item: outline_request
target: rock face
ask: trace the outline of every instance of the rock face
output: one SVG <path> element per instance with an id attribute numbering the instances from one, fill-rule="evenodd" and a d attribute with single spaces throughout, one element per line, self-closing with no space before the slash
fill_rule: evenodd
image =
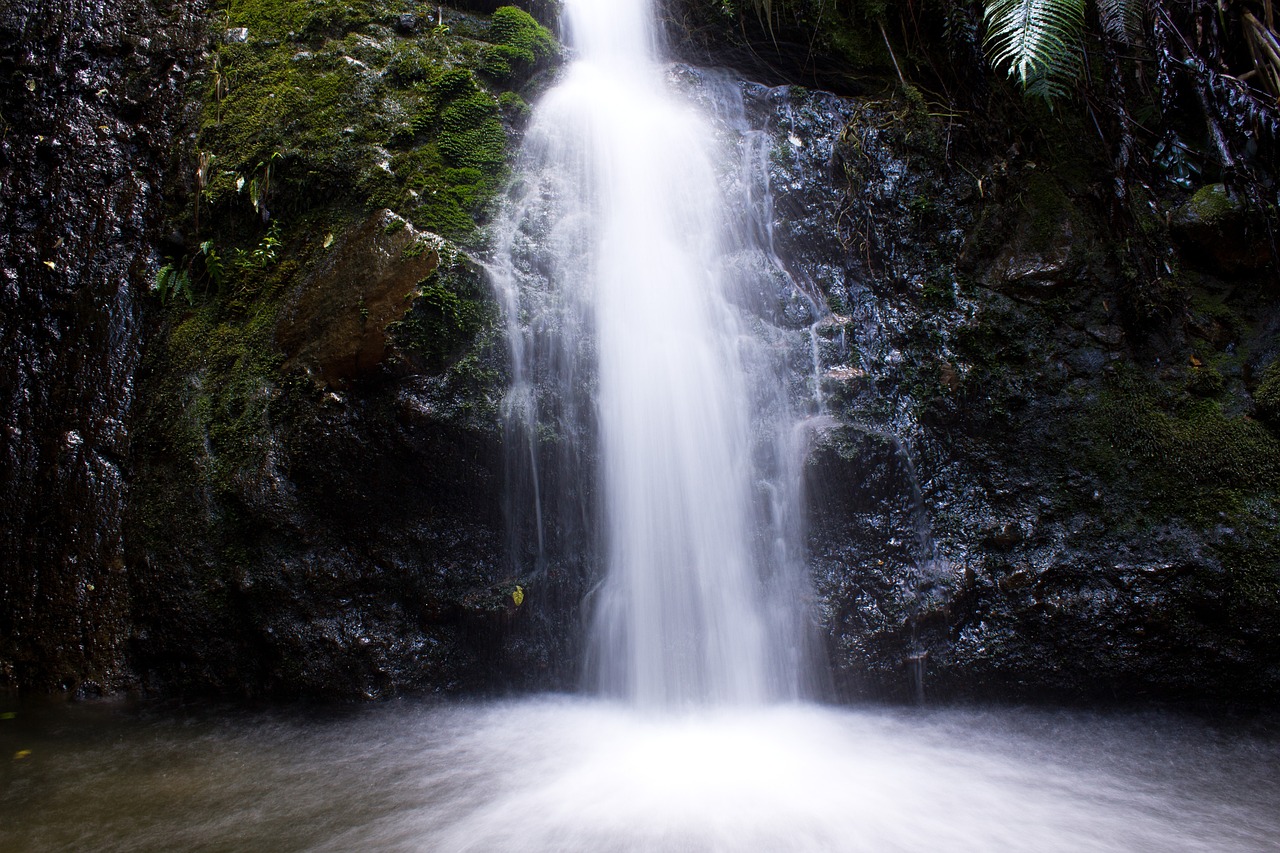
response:
<path id="1" fill-rule="evenodd" d="M 238 32 L 215 47 L 201 79 L 204 101 L 189 161 L 202 165 L 179 223 L 195 231 L 172 264 L 188 272 L 192 299 L 151 300 L 151 345 L 142 369 L 132 462 L 138 474 L 126 525 L 132 625 L 130 663 L 143 688 L 151 692 L 368 698 L 413 691 L 508 689 L 533 683 L 562 684 L 552 667 L 557 640 L 547 628 L 558 607 L 513 567 L 505 526 L 501 407 L 508 360 L 496 303 L 469 249 L 490 211 L 527 106 L 517 91 L 555 59 L 555 40 L 527 14 L 511 8 L 486 18 L 434 6 L 427 24 L 411 3 L 327 4 L 237 7 L 219 25 Z M 242 84 L 224 93 L 217 81 L 234 68 Z"/>
<path id="2" fill-rule="evenodd" d="M 1233 197 L 1224 184 L 1210 184 L 1199 189 L 1183 204 L 1174 211 L 1171 220 L 1172 233 L 1191 260 L 1207 266 L 1210 270 L 1231 275 L 1257 271 L 1268 266 L 1271 260 L 1267 236 L 1251 216 L 1241 199 Z"/>
<path id="3" fill-rule="evenodd" d="M 515 592 L 523 580 L 511 569 L 503 521 L 503 471 L 498 406 L 506 373 L 505 348 L 495 328 L 497 312 L 465 257 L 440 258 L 409 225 L 385 233 L 393 218 L 381 212 L 334 241 L 335 257 L 285 296 L 276 330 L 233 351 L 238 365 L 225 373 L 215 358 L 219 339 L 237 339 L 232 325 L 208 318 L 214 304 L 186 318 L 157 350 L 139 410 L 135 464 L 141 473 L 131 501 L 128 554 L 132 599 L 131 664 L 148 692 L 371 698 L 409 691 L 484 690 L 550 677 L 535 594 L 517 604 Z M 440 294 L 464 294 L 483 314 L 476 327 L 458 331 L 432 300 Z M 295 352 L 292 363 L 273 353 L 275 336 Z M 356 297 L 365 293 L 369 315 L 361 317 Z"/>
<path id="4" fill-rule="evenodd" d="M 200 25 L 183 6 L 139 0 L 16 0 L 0 8 L 0 72 L 6 82 L 0 95 L 0 413 L 0 684 L 35 690 L 110 690 L 121 684 L 128 606 L 121 524 L 128 492 L 128 420 L 134 400 L 140 341 L 139 284 L 145 290 L 178 113 L 184 108 L 181 90 Z"/>
<path id="5" fill-rule="evenodd" d="M 834 220 L 844 248 L 835 264 L 809 268 L 823 286 L 832 317 L 815 328 L 834 426 L 816 434 L 810 460 L 811 566 L 841 695 L 1132 700 L 1155 697 L 1185 701 L 1268 701 L 1280 693 L 1280 560 L 1274 526 L 1280 495 L 1280 437 L 1252 417 L 1271 415 L 1278 311 L 1265 274 L 1241 284 L 1242 269 L 1195 272 L 1170 252 L 1164 212 L 1184 204 L 1185 192 L 1134 201 L 1157 254 L 1128 253 L 1124 229 L 1099 201 L 1106 191 L 1068 176 L 1106 173 L 1101 155 L 1060 143 L 995 154 L 974 137 L 949 139 L 911 98 L 851 101 L 829 171 L 778 169 L 779 246 L 812 266 L 813 236 Z M 837 218 L 822 209 L 834 193 L 845 199 Z"/>

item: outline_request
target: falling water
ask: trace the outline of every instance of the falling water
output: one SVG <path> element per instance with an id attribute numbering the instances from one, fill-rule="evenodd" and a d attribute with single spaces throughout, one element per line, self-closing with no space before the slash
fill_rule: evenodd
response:
<path id="1" fill-rule="evenodd" d="M 798 490 L 788 403 L 768 341 L 752 331 L 761 322 L 743 308 L 750 277 L 724 260 L 754 247 L 771 257 L 767 230 L 731 208 L 721 188 L 721 153 L 709 121 L 674 91 L 653 54 L 654 28 L 646 0 L 569 0 L 564 7 L 575 60 L 537 109 L 522 152 L 520 184 L 499 247 L 496 279 L 507 296 L 517 377 L 507 405 L 531 444 L 533 515 L 541 550 L 551 527 L 563 532 L 576 517 L 582 542 L 603 563 L 603 580 L 593 594 L 589 668 L 601 692 L 651 706 L 755 702 L 795 696 L 801 688 L 804 641 L 794 595 Z M 552 470 L 540 470 L 539 436 L 551 432 L 563 445 Z M 597 507 L 582 492 L 582 478 L 595 477 Z M 598 517 L 600 537 L 589 536 Z"/>

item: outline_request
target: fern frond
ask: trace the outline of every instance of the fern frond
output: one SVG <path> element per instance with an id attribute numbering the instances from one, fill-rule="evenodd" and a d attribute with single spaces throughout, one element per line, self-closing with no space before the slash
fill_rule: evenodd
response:
<path id="1" fill-rule="evenodd" d="M 1083 65 L 1082 35 L 1084 24 L 1084 0 L 988 0 L 984 14 L 987 29 L 984 46 L 993 65 L 1007 70 L 1008 75 L 1016 78 L 1027 94 L 1041 97 L 1050 102 L 1066 96 L 1070 86 L 1080 75 Z"/>
<path id="2" fill-rule="evenodd" d="M 1146 10 L 1144 0 L 1097 0 L 1099 18 L 1105 32 L 1113 39 L 1130 46 L 1139 40 L 1143 32 L 1145 14 Z"/>

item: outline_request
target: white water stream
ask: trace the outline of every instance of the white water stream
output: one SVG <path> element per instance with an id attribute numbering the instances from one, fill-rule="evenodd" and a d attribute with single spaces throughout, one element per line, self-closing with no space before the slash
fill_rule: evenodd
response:
<path id="1" fill-rule="evenodd" d="M 530 422 L 528 435 L 551 429 L 575 449 L 570 455 L 597 459 L 593 474 L 561 472 L 559 490 L 583 490 L 582 476 L 593 476 L 598 505 L 585 514 L 599 520 L 598 553 L 604 579 L 592 597 L 591 670 L 598 691 L 649 707 L 755 703 L 796 697 L 806 673 L 804 619 L 799 612 L 794 515 L 800 500 L 788 406 L 766 344 L 747 329 L 753 318 L 741 312 L 752 277 L 730 273 L 725 259 L 768 234 L 731 205 L 720 187 L 722 152 L 709 121 L 674 92 L 653 54 L 654 28 L 646 0 L 567 0 L 564 11 L 575 59 L 557 86 L 538 103 L 518 168 L 524 179 L 500 241 L 496 279 L 507 297 L 517 375 L 508 411 Z M 540 504 L 557 499 L 534 471 L 540 528 L 550 523 Z M 538 382 L 551 387 L 560 403 L 534 402 Z"/>

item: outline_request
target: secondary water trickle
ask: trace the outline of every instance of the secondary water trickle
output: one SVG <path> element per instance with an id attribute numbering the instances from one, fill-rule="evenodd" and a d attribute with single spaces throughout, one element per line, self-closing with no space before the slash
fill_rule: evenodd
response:
<path id="1" fill-rule="evenodd" d="M 780 376 L 776 344 L 760 333 L 761 320 L 747 308 L 762 276 L 784 274 L 769 242 L 771 209 L 748 180 L 743 198 L 730 200 L 721 186 L 727 152 L 719 151 L 710 120 L 674 91 L 653 53 L 654 28 L 646 0 L 569 0 L 564 9 L 575 61 L 536 109 L 518 168 L 523 177 L 500 240 L 496 278 L 506 296 L 517 376 L 507 407 L 530 446 L 532 512 L 541 550 L 552 526 L 563 536 L 570 516 L 578 518 L 579 543 L 602 567 L 603 580 L 591 596 L 590 671 L 598 690 L 646 706 L 760 702 L 798 696 L 807 667 L 802 614 L 797 613 L 799 495 L 793 407 Z M 739 169 L 768 166 L 755 145 Z M 765 259 L 754 267 L 726 262 L 753 252 Z M 557 442 L 556 454 L 541 453 L 538 443 Z"/>

